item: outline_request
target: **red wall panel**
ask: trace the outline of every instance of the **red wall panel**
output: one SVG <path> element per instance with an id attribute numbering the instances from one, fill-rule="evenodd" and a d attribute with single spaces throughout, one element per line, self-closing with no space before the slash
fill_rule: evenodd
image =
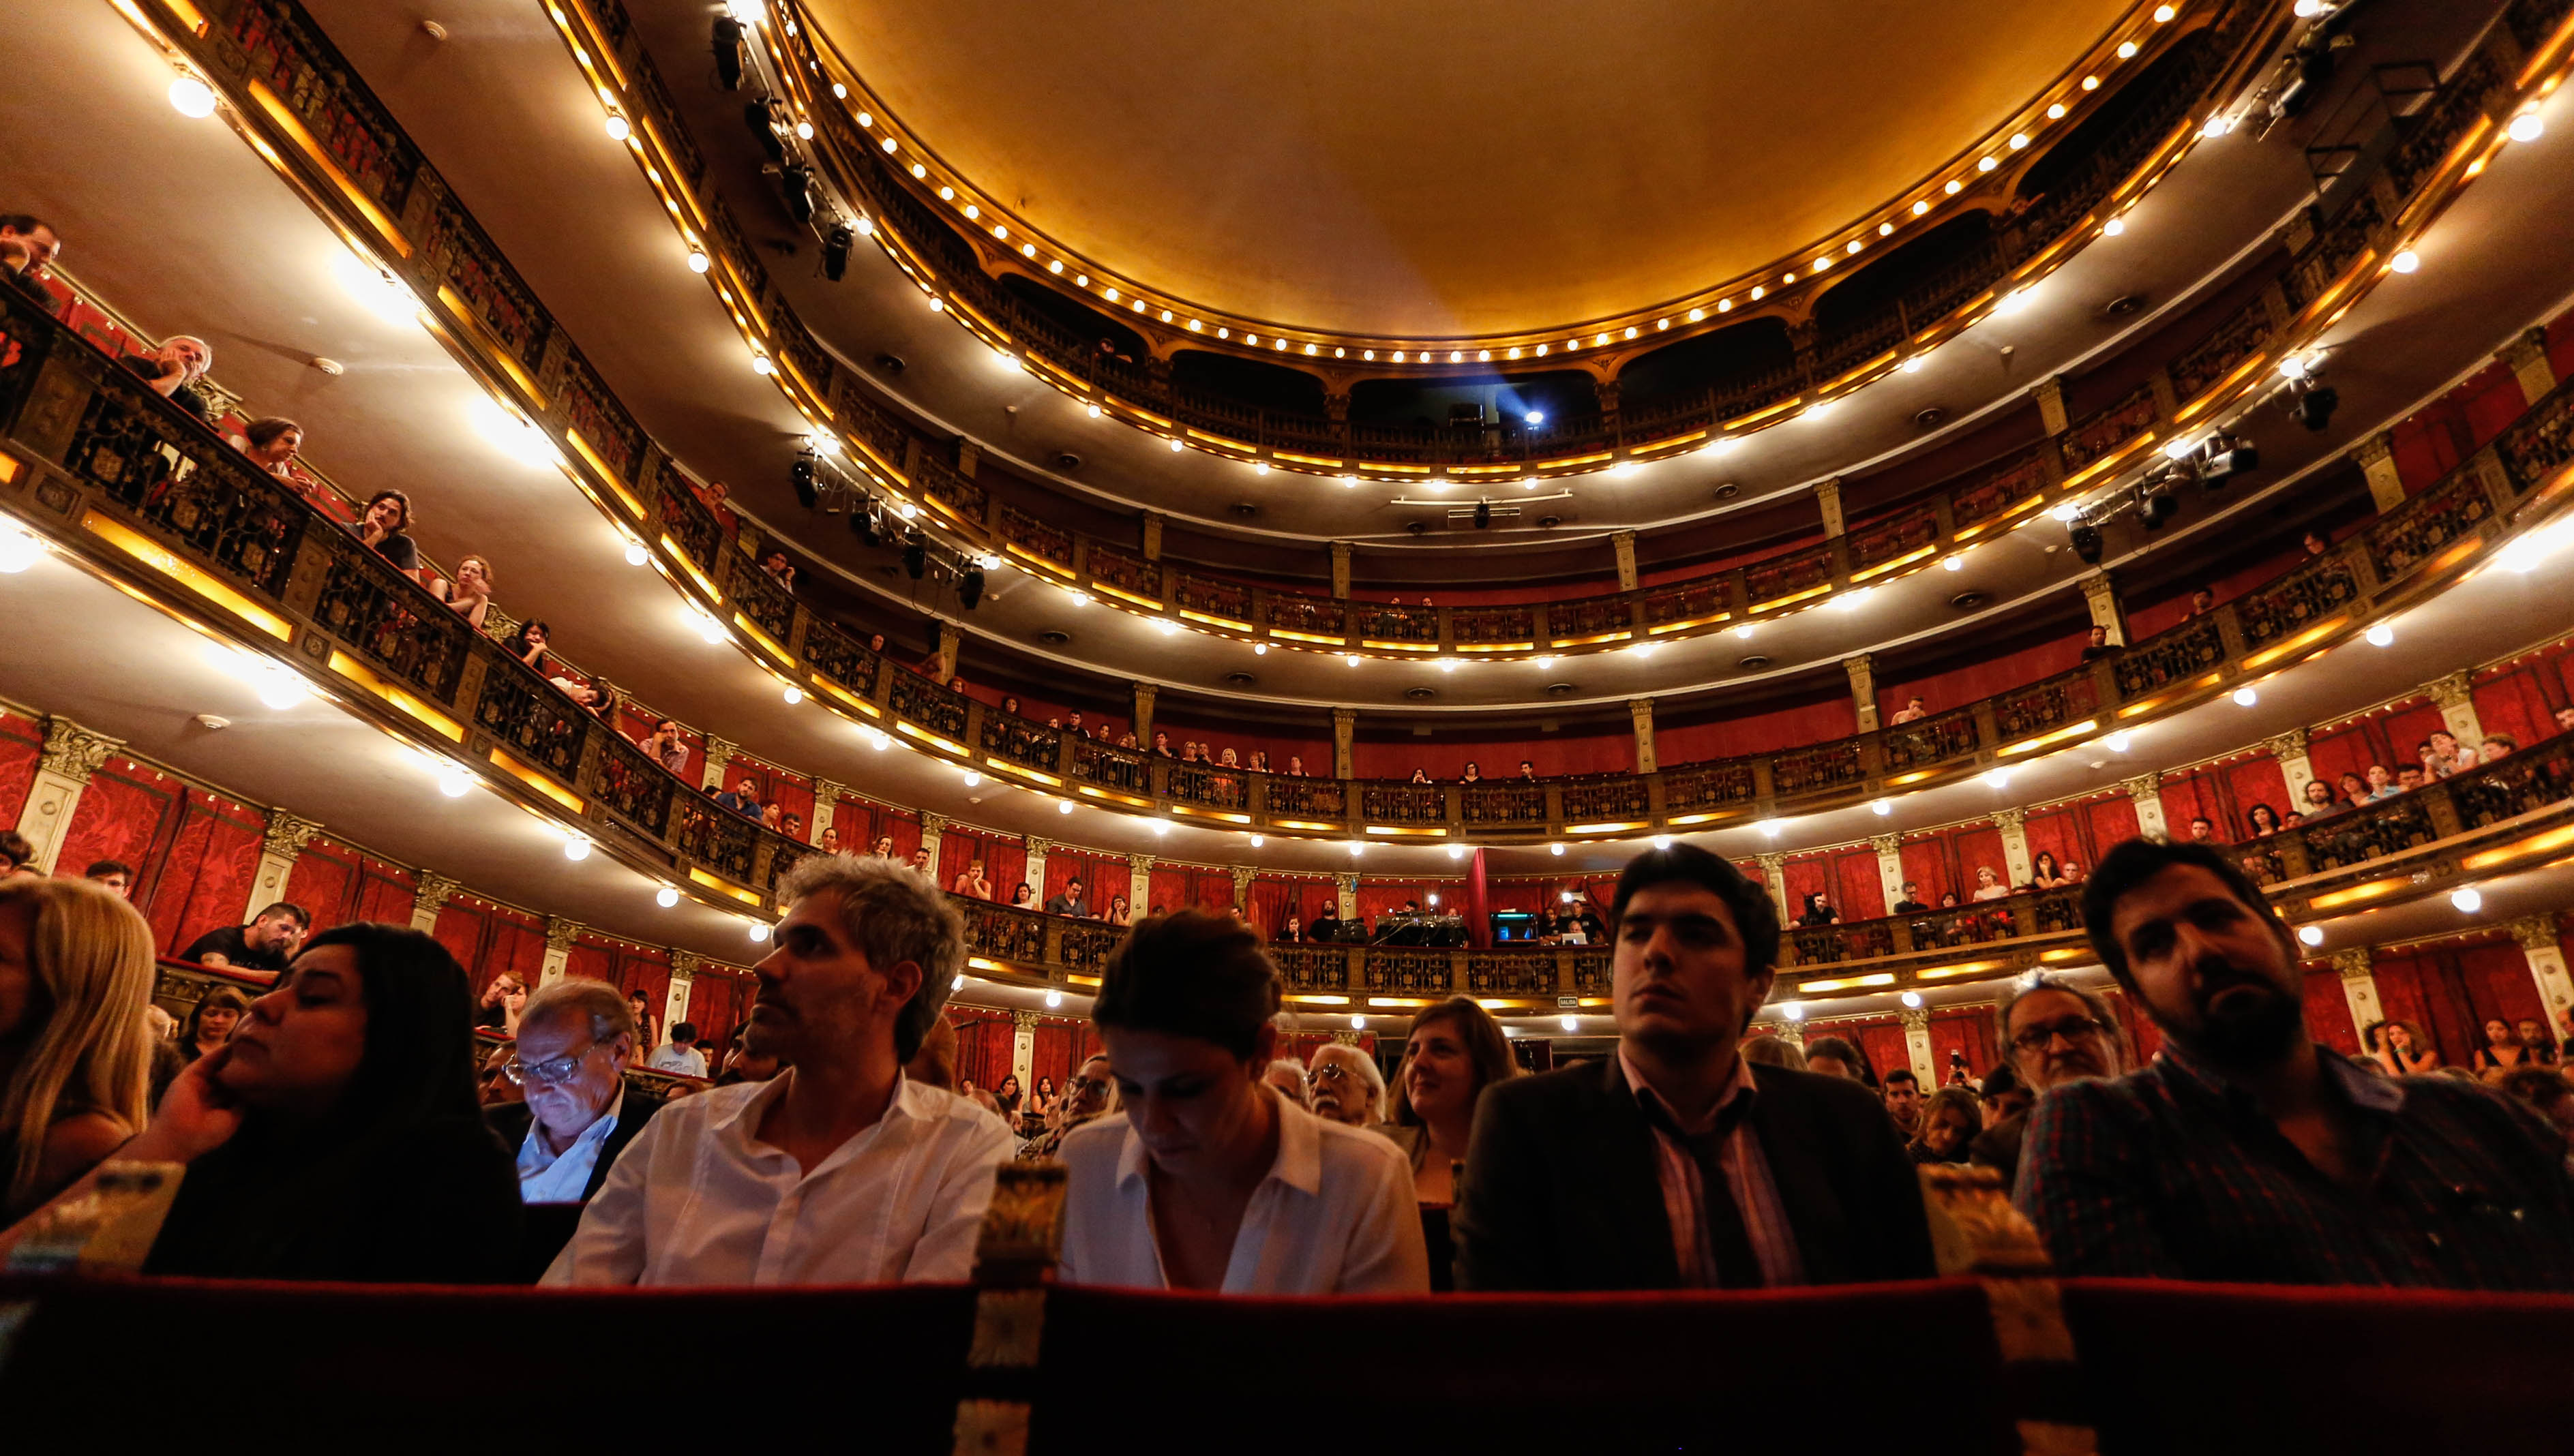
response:
<path id="1" fill-rule="evenodd" d="M 2080 665 L 2080 652 L 2088 641 L 2087 628 L 2053 640 L 1947 670 L 1881 684 L 1877 693 L 1883 722 L 1890 722 L 1914 694 L 1923 696 L 1927 712 L 1936 714 L 2062 673 Z"/>
<path id="2" fill-rule="evenodd" d="M 2133 801 L 2123 793 L 2080 806 L 2088 824 L 2093 852 L 2085 863 L 2086 869 L 2117 844 L 2139 836 L 2139 825 Z"/>
<path id="3" fill-rule="evenodd" d="M 1848 736 L 1857 733 L 1857 708 L 1845 694 L 1796 705 L 1702 722 L 1656 727 L 1657 761 L 1666 767 L 1743 755 L 1765 753 Z"/>
<path id="4" fill-rule="evenodd" d="M 2349 1055 L 2355 1055 L 2360 1051 L 2359 1030 L 2354 1023 L 2339 973 L 2328 968 L 2306 973 L 2300 982 L 2305 1021 L 2309 1037 L 2318 1044 Z"/>
<path id="5" fill-rule="evenodd" d="M 1938 836 L 1908 840 L 1899 847 L 1905 879 L 1917 887 L 1916 894 L 1921 903 L 1936 908 L 1945 894 L 1958 893 L 1961 904 L 1965 897 L 1959 888 L 1953 853 L 1947 840 Z"/>
<path id="6" fill-rule="evenodd" d="M 1957 888 L 1962 902 L 1971 900 L 1978 883 L 1977 867 L 1989 867 L 2001 883 L 2008 885 L 2017 883 L 2006 860 L 1999 829 L 1995 827 L 1970 827 L 1957 830 L 1951 834 L 1958 876 Z"/>
<path id="7" fill-rule="evenodd" d="M 178 781 L 124 758 L 105 761 L 81 795 L 56 858 L 56 873 L 77 876 L 96 861 L 113 858 L 136 868 L 135 898 L 140 902 L 154 872 L 161 868 L 184 813 L 186 788 Z"/>
<path id="8" fill-rule="evenodd" d="M 1970 1076 L 1978 1082 L 1998 1064 L 1993 1016 L 1987 1008 L 1974 1008 L 1933 1014 L 1930 1021 L 1930 1035 L 1933 1052 L 1934 1085 L 1945 1085 L 1952 1052 L 1962 1054 Z"/>
<path id="9" fill-rule="evenodd" d="M 2047 853 L 2052 855 L 2059 871 L 2068 863 L 2087 867 L 2092 859 L 2086 840 L 2084 816 L 2077 807 L 2029 815 L 2024 819 L 2023 829 L 2030 851 L 2033 874 L 2037 855 Z"/>
<path id="10" fill-rule="evenodd" d="M 2481 727 L 2487 734 L 2508 733 L 2524 748 L 2557 732 L 2552 715 L 2557 704 L 2547 699 L 2543 676 L 2535 664 L 2522 665 L 2475 685 L 2472 694 Z"/>
<path id="11" fill-rule="evenodd" d="M 1888 909 L 1878 857 L 1873 849 L 1839 851 L 1833 857 L 1836 884 L 1836 903 L 1846 921 L 1878 918 L 1888 914 Z"/>
<path id="12" fill-rule="evenodd" d="M 2230 798 L 2233 822 L 2230 827 L 2235 838 L 2250 838 L 2254 832 L 2249 813 L 2254 804 L 2266 804 L 2282 821 L 2294 808 L 2287 787 L 2285 771 L 2276 759 L 2264 754 L 2222 767 L 2223 784 Z"/>
<path id="13" fill-rule="evenodd" d="M 246 806 L 190 788 L 180 822 L 163 865 L 145 870 L 150 902 L 144 909 L 162 953 L 174 954 L 211 930 L 241 923 L 254 885 L 264 832 L 264 817 Z"/>
<path id="14" fill-rule="evenodd" d="M 15 825 L 20 818 L 41 758 L 41 727 L 32 721 L 14 714 L 0 714 L 0 824 Z"/>

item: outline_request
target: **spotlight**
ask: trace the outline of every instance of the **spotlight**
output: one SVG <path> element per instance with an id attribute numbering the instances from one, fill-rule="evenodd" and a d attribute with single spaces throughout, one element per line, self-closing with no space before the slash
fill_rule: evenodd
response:
<path id="1" fill-rule="evenodd" d="M 809 510 L 816 508 L 819 499 L 816 483 L 816 463 L 811 451 L 799 453 L 790 467 L 790 482 L 799 504 Z"/>
<path id="2" fill-rule="evenodd" d="M 1903 993 L 1900 999 L 1903 1005 L 1909 1008 L 1919 1009 L 1924 1003 L 1921 996 L 1918 992 L 1908 991 Z"/>
<path id="3" fill-rule="evenodd" d="M 861 507 L 852 511 L 849 522 L 851 531 L 859 536 L 866 545 L 872 547 L 882 544 L 882 534 L 875 508 L 875 502 L 870 498 L 863 503 Z"/>
<path id="4" fill-rule="evenodd" d="M 2394 644 L 2395 636 L 2392 627 L 2384 623 L 2370 625 L 2365 634 L 2365 639 L 2369 645 L 2381 648 L 2389 647 Z"/>
<path id="5" fill-rule="evenodd" d="M 655 904 L 665 909 L 675 907 L 680 896 L 674 887 L 664 886 L 655 893 Z"/>
<path id="6" fill-rule="evenodd" d="M 2310 948 L 2320 947 L 2325 939 L 2325 932 L 2319 927 L 2310 925 L 2299 929 L 2296 934 L 2300 943 Z"/>
<path id="7" fill-rule="evenodd" d="M 2302 389 L 2293 408 L 2299 422 L 2310 431 L 2320 431 L 2326 428 L 2338 404 L 2337 390 L 2328 385 L 2316 385 Z"/>
<path id="8" fill-rule="evenodd" d="M 217 104 L 217 94 L 203 81 L 192 75 L 182 74 L 171 83 L 167 93 L 169 101 L 180 114 L 191 119 L 203 119 L 213 114 Z"/>
<path id="9" fill-rule="evenodd" d="M 815 214 L 815 205 L 812 190 L 812 173 L 809 166 L 798 162 L 782 168 L 779 179 L 785 205 L 790 217 L 800 225 L 809 223 Z"/>
<path id="10" fill-rule="evenodd" d="M 2078 524 L 2071 527 L 2068 532 L 2072 549 L 2085 564 L 2096 565 L 2102 560 L 2104 546 L 2103 536 L 2097 528 L 2086 524 Z"/>
<path id="11" fill-rule="evenodd" d="M 985 581 L 984 570 L 976 565 L 967 569 L 958 580 L 957 593 L 961 608 L 967 611 L 975 610 L 984 589 Z"/>
<path id="12" fill-rule="evenodd" d="M 2141 523 L 2147 531 L 2159 530 L 2176 512 L 2179 506 L 2166 480 L 2157 479 L 2139 483 L 2136 487 L 2135 498 Z"/>
<path id="13" fill-rule="evenodd" d="M 2480 910 L 2483 900 L 2480 891 L 2472 885 L 2453 891 L 2449 897 L 2450 902 L 2455 909 L 2462 913 L 2473 914 Z"/>
<path id="14" fill-rule="evenodd" d="M 853 228 L 846 222 L 834 226 L 825 237 L 821 257 L 821 267 L 825 280 L 836 283 L 844 278 L 855 236 Z"/>
<path id="15" fill-rule="evenodd" d="M 773 101 L 763 98 L 745 104 L 743 111 L 744 123 L 771 164 L 782 166 L 785 160 L 783 141 L 774 124 Z"/>
<path id="16" fill-rule="evenodd" d="M 2235 475 L 2246 473 L 2259 467 L 2258 449 L 2243 437 L 2220 434 L 2211 436 L 2201 448 L 2192 466 L 2203 488 L 2211 492 L 2218 490 Z"/>
<path id="17" fill-rule="evenodd" d="M 587 859 L 592 849 L 592 842 L 586 835 L 578 832 L 568 832 L 563 848 L 566 859 L 577 862 Z"/>
<path id="18" fill-rule="evenodd" d="M 749 926 L 747 934 L 750 940 L 755 943 L 766 943 L 771 937 L 771 927 L 764 923 L 753 923 Z"/>
<path id="19" fill-rule="evenodd" d="M 1059 1008 L 1062 1003 L 1062 992 L 1050 990 L 1046 995 L 1046 1006 L 1050 1009 Z"/>
<path id="20" fill-rule="evenodd" d="M 922 579 L 927 572 L 928 558 L 926 546 L 918 536 L 914 535 L 903 547 L 901 558 L 905 570 L 909 577 L 916 581 Z"/>
<path id="21" fill-rule="evenodd" d="M 729 91 L 740 89 L 744 75 L 745 64 L 742 23 L 730 16 L 718 14 L 713 21 L 711 47 L 720 88 Z"/>
<path id="22" fill-rule="evenodd" d="M 1546 417 L 1543 411 L 1537 410 L 1530 410 L 1525 413 L 1525 422 L 1531 425 L 1542 425 Z"/>

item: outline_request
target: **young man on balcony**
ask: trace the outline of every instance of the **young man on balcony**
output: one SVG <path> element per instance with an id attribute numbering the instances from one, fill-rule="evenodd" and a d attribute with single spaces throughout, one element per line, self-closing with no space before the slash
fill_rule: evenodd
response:
<path id="1" fill-rule="evenodd" d="M 2156 1062 L 2114 1081 L 2080 1080 L 2047 1092 L 2030 1114 L 2015 1195 L 2062 1273 L 2265 1283 L 2404 1285 L 2499 1290 L 2574 1290 L 2574 1181 L 2568 1181 L 2565 1138 L 2537 1115 L 2483 1089 L 2436 1077 L 2384 1078 L 2313 1044 L 2304 1025 L 2298 953 L 2290 931 L 2229 857 L 2214 847 L 2133 840 L 2112 849 L 2085 887 L 2085 924 L 2094 952 L 2165 1037 Z"/>
<path id="2" fill-rule="evenodd" d="M 1490 1290 L 1748 1288 L 1928 1277 L 1934 1267 L 1916 1170 L 1879 1099 L 1863 1085 L 1744 1061 L 1738 1047 L 1774 980 L 1781 927 L 1767 891 L 1722 859 L 1692 845 L 1643 854 L 1622 873 L 1612 910 L 1618 1054 L 1604 1063 L 1492 1086 L 1479 1105 L 1454 1221 L 1459 1288 Z"/>

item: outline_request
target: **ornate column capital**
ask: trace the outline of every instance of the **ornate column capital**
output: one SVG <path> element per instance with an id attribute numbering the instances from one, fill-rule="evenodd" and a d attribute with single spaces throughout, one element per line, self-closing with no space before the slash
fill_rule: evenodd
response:
<path id="1" fill-rule="evenodd" d="M 1359 1042 L 1361 1033 L 1353 1029 L 1344 1028 L 1332 1032 L 1332 1039 L 1336 1044 L 1355 1047 Z"/>
<path id="2" fill-rule="evenodd" d="M 1917 1033 L 1927 1034 L 1930 1015 L 1928 1009 L 1923 1008 L 1905 1009 L 1900 1012 L 1900 1022 L 1908 1034 Z"/>
<path id="3" fill-rule="evenodd" d="M 1139 879 L 1149 876 L 1155 866 L 1156 857 L 1150 854 L 1138 853 L 1129 856 L 1130 875 Z M 1139 902 L 1143 901 L 1148 897 L 1139 889 L 1130 895 L 1130 901 Z"/>
<path id="4" fill-rule="evenodd" d="M 1784 875 L 1784 866 L 1787 856 L 1785 852 L 1777 851 L 1757 853 L 1756 861 L 1766 875 L 1775 880 Z"/>
<path id="5" fill-rule="evenodd" d="M 49 716 L 45 722 L 39 768 L 85 785 L 105 760 L 125 745 L 125 741 L 97 733 L 66 718 Z"/>
<path id="6" fill-rule="evenodd" d="M 2025 809 L 2021 806 L 2005 806 L 1994 809 L 1989 817 L 1996 826 L 2005 830 L 2019 830 L 2024 828 Z"/>
<path id="7" fill-rule="evenodd" d="M 670 961 L 672 978 L 679 980 L 692 980 L 694 976 L 706 964 L 703 958 L 693 953 L 673 949 Z"/>
<path id="8" fill-rule="evenodd" d="M 555 952 L 566 952 L 587 927 L 563 917 L 556 916 L 547 918 L 545 929 L 548 949 Z"/>
<path id="9" fill-rule="evenodd" d="M 299 856 L 323 827 L 319 822 L 303 819 L 274 808 L 270 813 L 264 836 L 263 853 L 291 860 Z"/>
<path id="10" fill-rule="evenodd" d="M 943 815 L 932 812 L 923 812 L 920 817 L 924 847 L 933 836 L 943 833 L 950 821 Z"/>
<path id="11" fill-rule="evenodd" d="M 704 740 L 704 761 L 709 765 L 726 765 L 738 750 L 738 745 L 709 733 Z"/>
<path id="12" fill-rule="evenodd" d="M 443 906 L 462 887 L 459 881 L 434 872 L 422 871 L 419 876 L 415 896 L 415 909 L 435 909 Z"/>
<path id="13" fill-rule="evenodd" d="M 1872 850 L 1881 855 L 1901 853 L 1902 837 L 1896 834 L 1883 834 L 1870 837 L 1868 842 Z"/>
<path id="14" fill-rule="evenodd" d="M 1024 838 L 1024 851 L 1028 855 L 1041 857 L 1049 853 L 1054 842 L 1044 837 L 1031 835 Z"/>
<path id="15" fill-rule="evenodd" d="M 2360 439 L 2352 446 L 2352 458 L 2365 470 L 2373 464 L 2392 458 L 2391 431 L 2380 431 Z"/>
<path id="16" fill-rule="evenodd" d="M 2557 919 L 2553 913 L 2543 913 L 2522 918 L 2511 922 L 2509 928 L 2517 944 L 2526 951 L 2560 950 Z"/>
<path id="17" fill-rule="evenodd" d="M 2308 756 L 2309 746 L 2306 730 L 2299 726 L 2260 741 L 2260 747 L 2275 759 L 2302 758 Z"/>
<path id="18" fill-rule="evenodd" d="M 2428 684 L 2426 690 L 2438 706 L 2445 710 L 2471 705 L 2471 674 L 2462 670 L 2441 677 Z"/>
<path id="19" fill-rule="evenodd" d="M 1040 1016 L 1038 1012 L 1026 1009 L 1016 1009 L 1011 1012 L 1012 1025 L 1017 1032 L 1031 1033 L 1039 1026 Z"/>
<path id="20" fill-rule="evenodd" d="M 1348 707 L 1337 707 L 1331 712 L 1336 729 L 1354 727 L 1359 715 L 1357 709 Z"/>
<path id="21" fill-rule="evenodd" d="M 2160 773 L 2154 770 L 2149 770 L 2144 773 L 2121 780 L 2119 786 L 2132 800 L 2158 800 Z"/>
<path id="22" fill-rule="evenodd" d="M 1236 904 L 1242 903 L 1256 872 L 1252 867 L 1235 865 L 1230 868 Z"/>
<path id="23" fill-rule="evenodd" d="M 1334 875 L 1335 887 L 1340 893 L 1353 895 L 1357 892 L 1359 877 L 1356 872 L 1341 872 Z"/>
<path id="24" fill-rule="evenodd" d="M 2360 947 L 2342 950 L 2332 955 L 2332 964 L 2337 974 L 2346 980 L 2368 977 L 2372 974 L 2374 964 L 2368 948 Z"/>

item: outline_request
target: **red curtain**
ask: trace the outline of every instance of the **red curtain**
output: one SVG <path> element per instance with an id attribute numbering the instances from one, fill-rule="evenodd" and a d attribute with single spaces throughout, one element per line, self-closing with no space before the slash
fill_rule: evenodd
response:
<path id="1" fill-rule="evenodd" d="M 1945 1084 L 1952 1052 L 1962 1054 L 1970 1076 L 1979 1082 L 1999 1063 L 1992 1015 L 1988 1008 L 1970 1008 L 1948 1013 L 1934 1013 L 1929 1022 L 1935 1084 Z"/>
<path id="2" fill-rule="evenodd" d="M 994 1089 L 1012 1072 L 1014 1028 L 1008 1013 L 950 1006 L 948 1014 L 958 1030 L 957 1074 L 960 1087 L 966 1082 L 987 1090 Z"/>
<path id="3" fill-rule="evenodd" d="M 2317 1043 L 2348 1055 L 2357 1055 L 2361 1050 L 2359 1031 L 2354 1022 L 2339 973 L 2328 968 L 2306 973 L 2301 979 L 2300 990 L 2308 1036 Z"/>
<path id="4" fill-rule="evenodd" d="M 2085 864 L 2095 865 L 2116 844 L 2139 837 L 2140 830 L 2133 800 L 2119 792 L 2082 805 L 2090 833 L 2092 853 Z"/>
<path id="5" fill-rule="evenodd" d="M 1658 762 L 1669 766 L 1750 754 L 1773 752 L 1851 735 L 1857 732 L 1857 710 L 1846 693 L 1798 705 L 1743 716 L 1718 716 L 1702 722 L 1678 721 L 1667 727 L 1658 724 L 1655 735 Z"/>
<path id="6" fill-rule="evenodd" d="M 2557 732 L 2552 715 L 2558 703 L 2550 701 L 2546 692 L 2546 677 L 2533 664 L 2517 666 L 2488 681 L 2476 685 L 2472 693 L 2480 724 L 2486 734 L 2508 733 L 2524 748 Z"/>
<path id="7" fill-rule="evenodd" d="M 1835 885 L 1834 902 L 1845 921 L 1877 918 L 1888 914 L 1888 904 L 1878 857 L 1873 849 L 1838 851 L 1833 857 Z"/>
<path id="8" fill-rule="evenodd" d="M 1882 721 L 1889 721 L 1915 694 L 1924 697 L 1926 710 L 1934 715 L 2071 670 L 2080 663 L 2080 651 L 2088 642 L 2086 627 L 2045 642 L 1936 673 L 1879 684 L 1878 693 Z"/>
<path id="9" fill-rule="evenodd" d="M 1974 871 L 1979 867 L 1988 867 L 1993 870 L 1997 879 L 2006 884 L 2015 883 L 2004 854 L 2000 833 L 1997 827 L 1962 827 L 1949 833 L 1957 870 L 1957 889 L 1962 903 L 1970 901 L 1979 881 Z"/>
<path id="10" fill-rule="evenodd" d="M 746 1012 L 752 986 L 748 978 L 711 967 L 701 967 L 692 979 L 685 1015 L 709 1046 L 721 1048 L 728 1042 Z M 710 1073 L 721 1070 L 710 1066 Z"/>
<path id="11" fill-rule="evenodd" d="M 1336 904 L 1337 888 L 1329 880 L 1258 876 L 1251 883 L 1246 914 L 1251 924 L 1266 937 L 1276 937 L 1291 913 L 1310 926 L 1325 909 Z"/>
<path id="12" fill-rule="evenodd" d="M 1964 901 L 1949 842 L 1942 836 L 1925 835 L 1905 840 L 1899 848 L 1905 882 L 1915 884 L 1917 898 L 1925 905 L 1936 908 L 1946 893 L 1959 893 L 1960 903 Z"/>
<path id="13" fill-rule="evenodd" d="M 2086 841 L 2084 816 L 2077 810 L 2066 809 L 2031 815 L 2024 820 L 2023 830 L 2029 847 L 2033 871 L 2036 857 L 2040 852 L 2052 854 L 2059 870 L 2068 863 L 2087 865 L 2096 859 Z"/>

